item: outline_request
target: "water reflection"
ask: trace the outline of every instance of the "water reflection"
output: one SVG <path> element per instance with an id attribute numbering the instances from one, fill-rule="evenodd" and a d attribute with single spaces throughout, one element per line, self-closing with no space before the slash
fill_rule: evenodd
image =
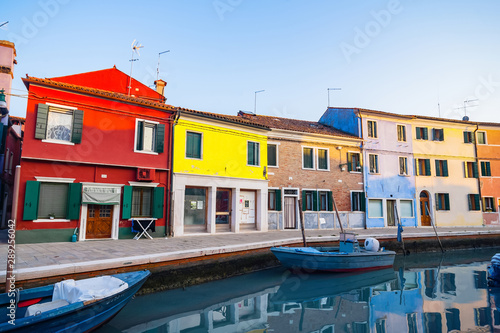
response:
<path id="1" fill-rule="evenodd" d="M 421 255 L 406 259 L 398 258 L 394 268 L 357 274 L 293 274 L 283 269 L 270 270 L 187 288 L 137 297 L 133 300 L 109 323 L 98 332 L 167 332 L 171 333 L 224 332 L 310 332 L 317 333 L 350 332 L 463 332 L 468 331 L 481 332 L 500 331 L 500 316 L 495 304 L 500 304 L 500 294 L 488 296 L 486 269 L 493 252 L 471 252 L 466 256 L 462 250 L 459 254 L 435 255 Z"/>

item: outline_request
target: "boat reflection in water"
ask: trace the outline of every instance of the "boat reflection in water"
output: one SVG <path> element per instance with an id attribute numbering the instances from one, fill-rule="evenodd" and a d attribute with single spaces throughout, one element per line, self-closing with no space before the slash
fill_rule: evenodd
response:
<path id="1" fill-rule="evenodd" d="M 136 297 L 109 323 L 97 332 L 176 332 L 180 333 L 207 332 L 311 332 L 315 333 L 346 332 L 438 332 L 462 331 L 488 332 L 500 325 L 500 314 L 496 308 L 491 306 L 488 295 L 486 268 L 491 257 L 490 253 L 464 261 L 466 250 L 457 255 L 447 254 L 444 258 L 439 255 L 419 255 L 405 261 L 396 260 L 396 270 L 387 269 L 362 273 L 323 274 L 294 274 L 282 268 L 269 270 L 186 288 Z"/>

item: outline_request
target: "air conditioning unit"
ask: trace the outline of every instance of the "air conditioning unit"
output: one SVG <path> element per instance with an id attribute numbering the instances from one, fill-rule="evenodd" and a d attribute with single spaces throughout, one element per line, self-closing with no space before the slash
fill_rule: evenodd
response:
<path id="1" fill-rule="evenodd" d="M 155 179 L 155 171 L 154 169 L 138 168 L 137 171 L 137 180 L 140 181 L 151 181 Z"/>

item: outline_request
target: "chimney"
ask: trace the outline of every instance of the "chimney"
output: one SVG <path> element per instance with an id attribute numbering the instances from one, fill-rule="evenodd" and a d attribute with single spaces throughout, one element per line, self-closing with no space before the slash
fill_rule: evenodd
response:
<path id="1" fill-rule="evenodd" d="M 154 82 L 156 88 L 156 92 L 163 96 L 164 96 L 164 91 L 165 87 L 167 84 L 168 83 L 160 79 L 155 81 Z"/>

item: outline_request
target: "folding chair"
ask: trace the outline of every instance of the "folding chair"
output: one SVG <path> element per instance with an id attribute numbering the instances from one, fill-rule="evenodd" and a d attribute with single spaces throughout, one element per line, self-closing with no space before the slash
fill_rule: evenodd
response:
<path id="1" fill-rule="evenodd" d="M 137 240 L 144 236 L 152 240 L 153 238 L 148 232 L 148 230 L 155 231 L 155 220 L 151 219 L 153 220 L 132 220 L 132 222 L 131 231 L 136 233 L 136 234 L 133 239 Z"/>

